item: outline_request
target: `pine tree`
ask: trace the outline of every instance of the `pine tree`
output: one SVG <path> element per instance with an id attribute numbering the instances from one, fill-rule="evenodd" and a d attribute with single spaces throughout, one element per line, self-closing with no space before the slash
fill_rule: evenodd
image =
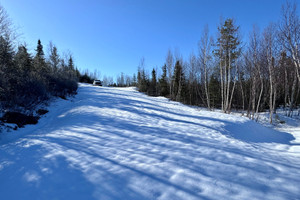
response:
<path id="1" fill-rule="evenodd" d="M 137 86 L 137 78 L 135 73 L 134 73 L 132 78 L 132 82 L 131 85 L 133 86 Z"/>
<path id="2" fill-rule="evenodd" d="M 31 56 L 28 52 L 27 48 L 23 45 L 22 45 L 18 47 L 18 51 L 14 58 L 15 62 L 15 67 L 19 69 L 21 74 L 18 76 L 22 76 L 28 78 L 29 74 L 33 71 L 33 66 L 32 64 L 33 60 Z"/>
<path id="3" fill-rule="evenodd" d="M 219 106 L 221 103 L 220 89 L 220 85 L 219 81 L 217 77 L 217 73 L 213 73 L 210 78 L 209 81 L 208 87 L 210 92 L 210 102 L 211 108 L 219 107 Z"/>
<path id="4" fill-rule="evenodd" d="M 152 96 L 156 96 L 157 94 L 157 87 L 156 72 L 154 68 L 153 67 L 152 73 L 152 77 L 149 89 L 148 90 L 148 94 Z"/>
<path id="5" fill-rule="evenodd" d="M 10 41 L 1 36 L 0 37 L 0 102 L 9 100 L 11 97 L 10 95 L 13 83 L 14 78 L 19 75 L 13 70 L 15 70 L 13 60 L 14 53 L 12 45 Z"/>
<path id="6" fill-rule="evenodd" d="M 167 78 L 167 68 L 166 63 L 162 68 L 163 73 L 160 79 L 159 78 L 160 91 L 160 95 L 165 96 L 167 96 L 169 93 L 169 88 Z"/>
<path id="7" fill-rule="evenodd" d="M 239 27 L 234 25 L 233 19 L 228 18 L 222 26 L 218 27 L 219 32 L 219 36 L 217 42 L 217 47 L 214 52 L 216 56 L 219 60 L 220 73 L 221 83 L 222 110 L 225 112 L 230 112 L 231 105 L 231 101 L 234 93 L 237 72 L 237 68 L 234 69 L 232 68 L 237 66 L 235 65 L 236 61 L 240 54 L 241 49 L 240 48 L 240 41 L 238 35 Z"/>
<path id="8" fill-rule="evenodd" d="M 70 71 L 73 71 L 74 69 L 74 64 L 72 56 L 70 56 L 68 60 L 68 67 Z"/>
<path id="9" fill-rule="evenodd" d="M 44 59 L 44 55 L 43 46 L 41 43 L 41 41 L 39 38 L 36 51 L 37 53 L 36 52 L 36 57 L 38 57 L 40 59 Z"/>
<path id="10" fill-rule="evenodd" d="M 138 72 L 137 79 L 137 87 L 140 88 L 141 88 L 142 80 L 141 73 L 140 69 Z"/>
<path id="11" fill-rule="evenodd" d="M 35 69 L 39 75 L 40 75 L 42 79 L 46 77 L 50 72 L 50 69 L 47 67 L 44 56 L 43 45 L 42 45 L 40 40 L 38 40 L 38 42 L 36 50 L 36 54 L 34 58 L 34 65 Z"/>
<path id="12" fill-rule="evenodd" d="M 173 90 L 172 95 L 173 100 L 174 100 L 178 101 L 183 102 L 185 101 L 187 89 L 185 83 L 185 77 L 183 72 L 183 68 L 180 62 L 181 61 L 177 61 L 175 65 L 173 77 Z"/>
<path id="13" fill-rule="evenodd" d="M 57 47 L 51 44 L 53 43 L 50 43 L 50 44 L 50 54 L 49 58 L 50 64 L 54 72 L 56 72 L 59 66 L 60 60 L 60 56 L 59 58 Z"/>
<path id="14" fill-rule="evenodd" d="M 14 103 L 18 105 L 22 105 L 23 106 L 21 107 L 28 108 L 34 104 L 37 100 L 39 96 L 39 91 L 42 91 L 41 87 L 37 79 L 36 78 L 36 74 L 34 70 L 33 64 L 33 60 L 27 49 L 24 45 L 18 47 L 18 51 L 14 59 L 15 64 L 15 68 L 17 68 L 19 72 L 19 74 L 14 81 L 15 82 L 14 86 L 16 91 L 16 100 Z"/>

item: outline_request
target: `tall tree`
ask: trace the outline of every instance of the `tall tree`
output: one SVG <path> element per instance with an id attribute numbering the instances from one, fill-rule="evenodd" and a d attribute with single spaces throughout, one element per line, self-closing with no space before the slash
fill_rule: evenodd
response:
<path id="1" fill-rule="evenodd" d="M 174 63 L 174 57 L 171 50 L 169 49 L 167 53 L 166 60 L 166 64 L 168 77 L 169 91 L 169 92 L 171 96 L 171 98 L 173 98 L 172 89 L 172 85 L 173 79 L 172 81 L 173 76 L 174 66 L 173 67 Z"/>
<path id="2" fill-rule="evenodd" d="M 188 84 L 188 96 L 189 102 L 187 102 L 191 105 L 199 104 L 196 99 L 197 97 L 197 92 L 198 94 L 200 93 L 199 88 L 197 81 L 197 78 L 198 80 L 200 76 L 199 67 L 199 61 L 194 53 L 192 53 L 189 58 L 189 62 L 187 65 L 189 66 L 188 77 Z M 198 89 L 198 93 L 197 91 Z"/>
<path id="3" fill-rule="evenodd" d="M 167 96 L 169 93 L 169 88 L 167 78 L 167 68 L 166 63 L 164 66 L 163 64 L 162 71 L 163 73 L 162 74 L 160 80 L 159 78 L 160 90 L 160 94 L 163 96 Z"/>
<path id="4" fill-rule="evenodd" d="M 150 85 L 149 91 L 148 93 L 152 96 L 156 96 L 157 94 L 157 85 L 156 72 L 154 68 L 153 69 L 151 75 L 152 73 L 152 77 Z"/>
<path id="5" fill-rule="evenodd" d="M 209 38 L 209 32 L 207 24 L 204 29 L 203 34 L 200 40 L 199 45 L 199 51 L 200 65 L 202 73 L 201 73 L 203 78 L 205 94 L 207 108 L 210 109 L 210 95 L 208 84 L 208 73 L 209 69 L 208 64 L 211 58 L 210 51 L 211 53 L 210 49 L 212 44 L 212 38 Z"/>
<path id="6" fill-rule="evenodd" d="M 12 92 L 11 88 L 14 83 L 13 83 L 14 78 L 19 75 L 15 72 L 15 71 L 13 59 L 14 55 L 14 53 L 12 45 L 10 41 L 2 36 L 0 36 L 0 102 L 9 100 L 11 98 L 10 93 Z"/>
<path id="7" fill-rule="evenodd" d="M 15 42 L 16 38 L 17 38 L 17 34 L 14 28 L 13 29 L 13 24 L 7 13 L 5 9 L 0 5 L 0 36 L 1 36 L 7 40 L 11 43 Z"/>
<path id="8" fill-rule="evenodd" d="M 50 53 L 49 58 L 50 64 L 53 70 L 56 72 L 59 66 L 60 60 L 60 59 L 57 48 L 52 42 L 50 42 L 49 47 Z"/>
<path id="9" fill-rule="evenodd" d="M 218 29 L 219 31 L 219 37 L 218 37 L 215 51 L 215 54 L 219 60 L 221 83 L 222 108 L 223 112 L 230 113 L 231 104 L 230 100 L 233 95 L 235 87 L 237 72 L 236 60 L 240 55 L 241 50 L 240 45 L 240 40 L 238 36 L 239 27 L 235 25 L 233 19 L 228 18 Z"/>
<path id="10" fill-rule="evenodd" d="M 267 62 L 269 78 L 269 88 L 270 86 L 269 93 L 269 111 L 270 109 L 269 117 L 269 121 L 272 125 L 273 119 L 273 114 L 275 111 L 275 106 L 277 95 L 277 82 L 275 74 L 275 56 L 276 58 L 275 51 L 275 46 L 274 41 L 276 41 L 275 34 L 276 31 L 274 25 L 270 24 L 265 30 L 263 36 L 264 34 L 264 47 L 265 57 L 267 58 Z"/>
<path id="11" fill-rule="evenodd" d="M 248 73 L 250 76 L 250 91 L 249 96 L 248 111 L 247 116 L 250 118 L 258 120 L 259 115 L 258 114 L 259 109 L 261 106 L 261 102 L 264 89 L 263 67 L 262 54 L 262 42 L 260 36 L 260 34 L 256 26 L 254 26 L 252 31 L 250 35 L 250 41 L 246 57 L 246 65 L 248 65 Z"/>
<path id="12" fill-rule="evenodd" d="M 297 7 L 296 3 L 292 4 L 291 3 L 287 1 L 286 3 L 287 4 L 282 6 L 282 16 L 281 21 L 279 25 L 279 36 L 281 43 L 287 52 L 289 53 L 293 60 L 296 69 L 296 73 L 298 78 L 298 81 L 300 81 L 300 54 L 299 50 L 300 46 L 300 19 L 298 14 Z"/>
<path id="13" fill-rule="evenodd" d="M 36 71 L 44 78 L 47 76 L 48 76 L 50 70 L 46 64 L 44 55 L 43 46 L 39 38 L 37 45 L 37 46 L 36 50 L 35 48 L 36 54 L 34 58 L 34 66 Z"/>
<path id="14" fill-rule="evenodd" d="M 173 92 L 172 92 L 174 100 L 181 102 L 183 102 L 185 97 L 186 88 L 185 87 L 185 79 L 182 65 L 180 61 L 178 60 L 175 65 L 173 76 L 173 88 L 172 86 Z"/>

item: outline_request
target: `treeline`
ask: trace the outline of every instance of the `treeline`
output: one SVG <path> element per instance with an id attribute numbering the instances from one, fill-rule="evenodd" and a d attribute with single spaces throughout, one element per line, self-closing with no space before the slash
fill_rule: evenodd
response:
<path id="1" fill-rule="evenodd" d="M 189 60 L 185 61 L 178 55 L 174 56 L 172 52 L 169 50 L 166 57 L 166 61 L 161 70 L 161 76 L 157 77 L 157 70 L 153 69 L 151 75 L 145 71 L 144 63 L 144 59 L 142 59 L 138 69 L 137 84 L 138 90 L 152 96 L 164 96 L 176 101 L 191 105 L 205 106 L 209 109 L 219 108 L 226 113 L 230 113 L 232 109 L 244 110 L 249 118 L 258 119 L 258 112 L 268 110 L 270 111 L 270 124 L 273 120 L 273 115 L 278 107 L 284 108 L 288 117 L 296 114 L 295 109 L 299 108 L 300 99 L 300 19 L 297 10 L 296 5 L 288 2 L 282 6 L 281 18 L 278 23 L 271 23 L 261 33 L 255 25 L 249 36 L 247 43 L 243 43 L 239 35 L 240 27 L 236 25 L 233 19 L 229 18 L 220 22 L 216 39 L 210 36 L 207 26 L 204 30 L 199 43 L 199 54 L 191 54 Z"/>
<path id="2" fill-rule="evenodd" d="M 73 58 L 70 54 L 63 59 L 58 53 L 57 47 L 51 43 L 49 46 L 49 54 L 46 58 L 43 46 L 40 40 L 38 40 L 34 55 L 30 53 L 25 45 L 15 45 L 17 41 L 12 25 L 5 10 L 0 5 L 0 88 L 0 112 L 9 111 L 30 112 L 40 103 L 48 99 L 52 96 L 59 96 L 63 98 L 76 92 L 77 88 L 77 83 L 80 76 L 79 71 L 75 68 Z"/>

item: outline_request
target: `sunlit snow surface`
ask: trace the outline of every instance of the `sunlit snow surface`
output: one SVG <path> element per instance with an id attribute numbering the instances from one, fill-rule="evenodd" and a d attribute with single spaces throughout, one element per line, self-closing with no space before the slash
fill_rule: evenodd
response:
<path id="1" fill-rule="evenodd" d="M 77 95 L 72 101 L 58 100 L 50 106 L 50 112 L 34 126 L 27 126 L 14 132 L 2 133 L 0 137 L 0 199 L 98 199 L 164 199 L 169 200 L 184 199 L 300 199 L 300 147 L 296 135 L 267 128 L 244 117 L 201 110 L 170 101 L 161 97 L 149 97 L 136 91 L 132 88 L 113 88 L 97 87 L 81 84 Z"/>

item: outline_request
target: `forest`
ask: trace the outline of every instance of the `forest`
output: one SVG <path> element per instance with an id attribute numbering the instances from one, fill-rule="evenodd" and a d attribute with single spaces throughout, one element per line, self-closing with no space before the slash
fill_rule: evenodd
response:
<path id="1" fill-rule="evenodd" d="M 221 109 L 224 113 L 229 113 L 233 110 L 242 110 L 251 119 L 258 120 L 258 113 L 264 111 L 270 111 L 269 123 L 272 123 L 274 114 L 278 108 L 284 109 L 287 116 L 299 115 L 300 93 L 300 77 L 299 73 L 300 67 L 300 20 L 296 4 L 288 2 L 282 6 L 280 21 L 275 23 L 271 23 L 261 31 L 254 25 L 247 41 L 242 41 L 240 32 L 240 28 L 232 18 L 228 18 L 220 21 L 218 28 L 218 35 L 214 37 L 210 35 L 207 25 L 203 30 L 201 38 L 198 44 L 198 54 L 191 54 L 188 60 L 183 60 L 181 56 L 168 50 L 165 63 L 160 70 L 153 68 L 151 75 L 145 70 L 145 61 L 143 57 L 141 60 L 138 68 L 137 79 L 137 86 L 140 91 L 152 96 L 164 96 L 176 101 L 189 105 L 204 106 L 211 110 L 216 108 Z M 158 72 L 162 74 L 158 77 Z"/>
<path id="2" fill-rule="evenodd" d="M 59 55 L 57 47 L 51 42 L 48 47 L 48 55 L 45 55 L 43 46 L 40 40 L 37 41 L 37 45 L 34 54 L 31 54 L 25 44 L 20 44 L 17 33 L 7 13 L 4 8 L 0 6 L 0 113 L 18 112 L 32 115 L 38 105 L 45 102 L 54 96 L 64 98 L 69 95 L 75 94 L 78 86 L 78 81 L 81 76 L 79 72 L 75 67 L 72 55 L 70 53 L 63 56 Z"/>
<path id="3" fill-rule="evenodd" d="M 280 20 L 276 23 L 272 22 L 261 31 L 254 25 L 246 41 L 242 41 L 239 25 L 231 17 L 220 21 L 216 37 L 210 34 L 208 26 L 204 27 L 198 45 L 198 54 L 191 53 L 188 60 L 183 60 L 182 56 L 168 49 L 166 60 L 161 69 L 154 68 L 149 74 L 145 68 L 145 58 L 141 59 L 138 69 L 137 76 L 130 77 L 121 73 L 115 84 L 112 77 L 103 76 L 103 84 L 109 86 L 137 86 L 138 90 L 152 96 L 164 96 L 172 100 L 191 105 L 206 107 L 210 110 L 219 109 L 228 114 L 233 110 L 241 110 L 251 119 L 258 120 L 258 113 L 264 111 L 270 111 L 270 116 L 269 120 L 272 124 L 274 114 L 278 108 L 284 109 L 287 116 L 299 115 L 300 93 L 300 52 L 299 48 L 300 40 L 300 20 L 296 4 L 287 2 L 282 8 Z M 65 98 L 65 97 L 76 93 L 78 81 L 91 83 L 97 76 L 86 72 L 81 74 L 74 64 L 74 58 L 70 53 L 59 55 L 57 47 L 50 41 L 47 55 L 40 40 L 38 40 L 34 55 L 28 49 L 25 43 L 20 45 L 16 31 L 4 8 L 0 7 L 0 112 L 15 111 L 31 113 L 39 104 L 54 96 Z"/>

